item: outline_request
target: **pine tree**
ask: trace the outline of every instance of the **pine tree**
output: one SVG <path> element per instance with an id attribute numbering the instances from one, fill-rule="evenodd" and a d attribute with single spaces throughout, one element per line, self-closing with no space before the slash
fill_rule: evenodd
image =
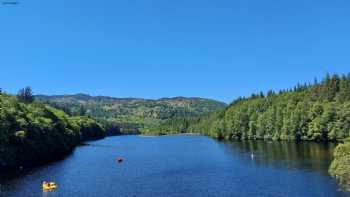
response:
<path id="1" fill-rule="evenodd" d="M 31 87 L 27 86 L 27 87 L 20 89 L 17 95 L 17 97 L 20 101 L 28 103 L 30 103 L 34 101 L 34 98 Z"/>
<path id="2" fill-rule="evenodd" d="M 344 74 L 341 79 L 339 83 L 339 92 L 337 96 L 337 100 L 341 102 L 343 102 L 350 99 L 350 80 L 347 80 L 346 76 Z"/>

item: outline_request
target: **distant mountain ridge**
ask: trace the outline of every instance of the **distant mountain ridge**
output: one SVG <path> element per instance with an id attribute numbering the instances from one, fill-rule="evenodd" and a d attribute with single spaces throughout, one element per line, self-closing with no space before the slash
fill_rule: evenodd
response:
<path id="1" fill-rule="evenodd" d="M 223 102 L 212 99 L 197 97 L 185 97 L 181 96 L 173 97 L 164 97 L 157 99 L 149 99 L 133 97 L 122 97 L 102 96 L 92 96 L 88 94 L 80 93 L 76 93 L 78 94 L 73 94 L 53 95 L 42 95 L 44 94 L 35 95 L 36 98 L 40 100 L 54 100 L 58 101 L 62 99 L 70 99 L 74 100 L 91 101 L 91 100 L 98 101 L 117 101 L 115 102 L 122 101 L 175 101 L 173 100 L 182 101 L 180 100 L 189 101 L 189 100 L 196 101 L 207 101 L 216 103 L 220 105 L 226 106 L 227 104 Z"/>
<path id="2" fill-rule="evenodd" d="M 103 122 L 106 122 L 116 124 L 125 130 L 141 130 L 156 126 L 167 120 L 174 118 L 188 118 L 197 117 L 225 108 L 228 104 L 215 100 L 197 97 L 177 97 L 154 99 L 132 98 L 119 98 L 107 96 L 93 96 L 86 94 L 78 93 L 80 94 L 64 95 L 36 95 L 35 98 L 40 101 L 45 102 L 64 111 L 69 114 L 78 115 L 88 115 L 96 118 Z"/>
<path id="3" fill-rule="evenodd" d="M 72 94 L 56 95 L 36 95 L 35 97 L 39 100 L 45 101 L 48 100 L 53 100 L 59 102 L 66 102 L 71 101 L 80 102 L 85 101 L 83 102 L 91 101 L 95 101 L 102 102 L 100 101 L 109 102 L 126 102 L 136 100 L 146 100 L 148 99 L 136 98 L 131 97 L 121 98 L 106 96 L 92 96 L 88 94 L 80 93 L 76 94 Z"/>

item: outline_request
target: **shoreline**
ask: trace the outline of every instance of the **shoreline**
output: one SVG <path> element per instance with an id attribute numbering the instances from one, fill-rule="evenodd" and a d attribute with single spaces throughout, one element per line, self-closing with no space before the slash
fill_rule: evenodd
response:
<path id="1" fill-rule="evenodd" d="M 167 136 L 206 136 L 200 133 L 179 133 L 177 134 L 138 134 L 138 136 L 143 137 L 152 137 Z"/>

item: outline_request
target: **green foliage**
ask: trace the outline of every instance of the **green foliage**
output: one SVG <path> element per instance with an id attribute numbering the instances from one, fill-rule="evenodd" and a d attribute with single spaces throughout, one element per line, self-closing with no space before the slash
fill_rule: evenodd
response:
<path id="1" fill-rule="evenodd" d="M 52 106 L 61 109 L 68 114 L 81 116 L 86 115 L 96 118 L 107 130 L 107 135 L 119 134 L 142 133 L 146 134 L 179 133 L 184 132 L 187 128 L 190 122 L 194 121 L 199 117 L 220 109 L 224 108 L 226 104 L 209 99 L 177 97 L 173 98 L 165 98 L 154 100 L 131 98 L 121 98 L 105 97 L 99 96 L 95 97 L 83 94 L 75 95 L 49 96 L 40 95 L 36 97 L 38 100 L 46 102 Z"/>
<path id="2" fill-rule="evenodd" d="M 229 139 L 255 139 L 278 140 L 301 140 L 324 141 L 335 141 L 343 139 L 349 136 L 350 128 L 350 76 L 327 75 L 322 82 L 311 85 L 298 85 L 292 90 L 283 90 L 278 93 L 269 91 L 266 97 L 262 94 L 254 94 L 248 98 L 240 98 L 233 102 L 220 114 L 215 114 L 210 118 L 202 118 L 191 126 L 195 131 L 210 135 L 215 137 Z"/>
<path id="3" fill-rule="evenodd" d="M 145 134 L 152 134 L 156 135 L 171 134 L 175 134 L 184 133 L 188 132 L 189 127 L 191 123 L 198 120 L 198 118 L 194 117 L 189 118 L 181 117 L 174 117 L 176 118 L 171 118 L 164 121 L 159 124 L 157 124 L 152 127 L 145 128 L 140 131 Z"/>
<path id="4" fill-rule="evenodd" d="M 105 131 L 103 127 L 93 119 L 88 117 L 80 116 L 78 117 L 73 117 L 72 120 L 77 124 L 79 128 L 79 132 L 81 141 L 94 140 L 101 139 L 105 137 Z"/>
<path id="5" fill-rule="evenodd" d="M 339 144 L 335 150 L 334 153 L 334 159 L 329 169 L 329 172 L 333 177 L 334 175 L 342 187 L 346 190 L 350 191 L 350 140 L 348 140 L 343 144 Z"/>
<path id="6" fill-rule="evenodd" d="M 13 168 L 17 166 L 28 166 L 55 159 L 68 153 L 83 140 L 97 139 L 103 137 L 105 133 L 101 126 L 93 119 L 86 117 L 71 117 L 62 111 L 45 105 L 38 102 L 31 102 L 27 99 L 19 98 L 2 93 L 0 96 L 0 170 L 3 169 Z"/>
<path id="7" fill-rule="evenodd" d="M 21 140 L 25 139 L 26 135 L 26 132 L 24 131 L 17 131 L 15 134 L 16 138 L 21 139 Z"/>

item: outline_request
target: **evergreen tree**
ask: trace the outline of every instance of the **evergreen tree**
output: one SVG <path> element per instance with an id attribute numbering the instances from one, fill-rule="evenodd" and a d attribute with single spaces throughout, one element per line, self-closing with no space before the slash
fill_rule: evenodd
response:
<path id="1" fill-rule="evenodd" d="M 30 103 L 34 101 L 34 98 L 31 87 L 27 86 L 27 87 L 20 89 L 17 95 L 17 97 L 20 101 L 28 103 Z"/>
<path id="2" fill-rule="evenodd" d="M 294 86 L 294 90 L 281 91 L 277 96 L 272 90 L 268 91 L 266 98 L 261 92 L 259 97 L 253 95 L 249 98 L 239 98 L 229 105 L 224 111 L 223 116 L 219 116 L 215 117 L 211 120 L 205 119 L 197 122 L 192 128 L 197 128 L 198 131 L 203 130 L 201 124 L 206 121 L 205 126 L 209 125 L 216 121 L 223 119 L 226 125 L 225 129 L 219 131 L 221 136 L 234 136 L 234 138 L 247 139 L 300 140 L 329 141 L 337 141 L 345 138 L 349 136 L 350 128 L 350 75 L 340 77 L 336 74 L 332 75 L 327 74 L 325 78 L 319 83 L 316 79 L 313 85 L 306 84 Z M 211 128 L 218 128 L 216 126 Z"/>

